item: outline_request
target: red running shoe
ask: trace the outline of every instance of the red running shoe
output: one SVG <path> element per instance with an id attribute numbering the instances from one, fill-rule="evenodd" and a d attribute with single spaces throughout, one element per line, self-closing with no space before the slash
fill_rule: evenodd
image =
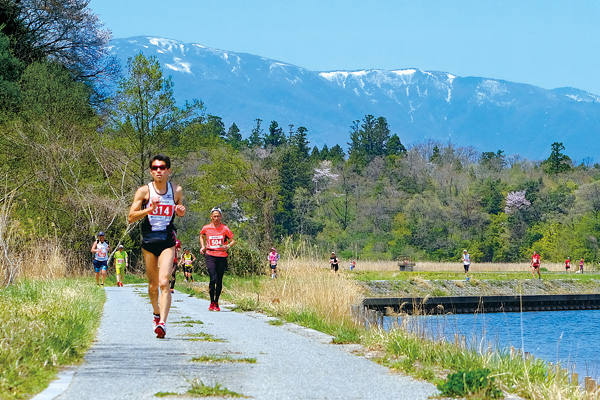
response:
<path id="1" fill-rule="evenodd" d="M 209 307 L 208 310 L 211 311 L 215 311 L 215 303 L 213 302 L 211 302 Z"/>
<path id="2" fill-rule="evenodd" d="M 166 330 L 165 323 L 163 322 L 159 322 L 154 330 L 155 334 L 156 332 L 157 338 L 164 338 L 166 334 Z"/>
<path id="3" fill-rule="evenodd" d="M 153 314 L 153 331 L 155 330 L 160 321 L 160 315 Z"/>
<path id="4" fill-rule="evenodd" d="M 214 305 L 214 311 L 220 311 L 220 309 L 218 303 L 215 302 Z"/>

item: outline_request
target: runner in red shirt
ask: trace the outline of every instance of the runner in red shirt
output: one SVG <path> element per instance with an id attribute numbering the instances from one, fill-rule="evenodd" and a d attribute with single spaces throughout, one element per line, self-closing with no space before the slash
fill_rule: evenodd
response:
<path id="1" fill-rule="evenodd" d="M 537 270 L 537 272 L 539 279 L 541 279 L 540 268 L 540 255 L 535 251 L 534 250 L 531 263 L 532 273 L 532 279 L 535 279 L 535 273 Z"/>
<path id="2" fill-rule="evenodd" d="M 571 272 L 570 271 L 570 257 L 566 257 L 568 258 L 565 261 L 566 274 L 567 273 Z"/>
<path id="3" fill-rule="evenodd" d="M 200 253 L 205 255 L 207 269 L 210 277 L 209 288 L 211 303 L 209 307 L 209 311 L 220 311 L 218 302 L 222 289 L 222 282 L 223 276 L 227 268 L 227 250 L 235 244 L 231 230 L 225 225 L 221 223 L 222 213 L 221 208 L 213 208 L 211 211 L 211 219 L 212 223 L 204 226 L 201 231 L 199 239 L 201 247 Z"/>

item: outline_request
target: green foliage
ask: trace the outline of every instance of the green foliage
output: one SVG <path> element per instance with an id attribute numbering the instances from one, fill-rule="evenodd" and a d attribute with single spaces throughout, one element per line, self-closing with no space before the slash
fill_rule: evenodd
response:
<path id="1" fill-rule="evenodd" d="M 250 247 L 250 245 L 246 242 L 239 242 L 229 250 L 228 265 L 228 270 L 233 274 L 237 276 L 243 276 L 245 277 L 264 274 L 265 268 L 265 256 L 259 251 Z"/>
<path id="2" fill-rule="evenodd" d="M 138 185 L 143 185 L 145 180 L 144 173 L 147 168 L 148 160 L 154 155 L 167 149 L 171 143 L 177 143 L 179 134 L 185 125 L 194 121 L 199 118 L 198 113 L 203 111 L 203 103 L 196 101 L 186 104 L 184 108 L 177 107 L 173 93 L 173 84 L 170 77 L 165 78 L 159 63 L 155 57 L 146 58 L 142 52 L 128 60 L 128 75 L 119 82 L 116 96 L 114 100 L 109 101 L 114 130 L 117 135 L 128 140 L 122 142 L 121 148 L 129 159 L 135 160 L 135 173 Z M 224 129 L 218 117 L 212 117 L 206 125 L 209 136 L 219 136 L 224 134 Z"/>
<path id="3" fill-rule="evenodd" d="M 565 147 L 562 142 L 554 142 L 551 146 L 552 150 L 550 155 L 547 159 L 542 162 L 542 167 L 545 172 L 549 174 L 557 174 L 571 170 L 571 161 L 570 157 L 564 154 Z"/>
<path id="4" fill-rule="evenodd" d="M 377 156 L 383 156 L 388 154 L 387 145 L 391 135 L 388 123 L 384 117 L 380 117 L 376 119 L 373 115 L 366 115 L 362 122 L 355 120 L 350 135 L 349 162 L 359 168 L 363 168 Z M 400 151 L 400 144 L 394 139 L 393 145 L 397 148 L 392 150 Z"/>
<path id="5" fill-rule="evenodd" d="M 463 397 L 468 396 L 477 396 L 478 398 L 491 399 L 500 398 L 502 395 L 502 391 L 496 387 L 494 382 L 495 378 L 490 376 L 490 370 L 486 368 L 473 370 L 461 370 L 453 374 L 449 374 L 445 383 L 437 385 L 443 396 Z"/>

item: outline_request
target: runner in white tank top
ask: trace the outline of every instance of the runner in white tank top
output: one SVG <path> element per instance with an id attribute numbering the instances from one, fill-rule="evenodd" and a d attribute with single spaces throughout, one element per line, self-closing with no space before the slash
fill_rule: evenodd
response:
<path id="1" fill-rule="evenodd" d="M 175 215 L 181 217 L 185 216 L 186 208 L 182 204 L 182 188 L 171 184 L 168 180 L 171 170 L 171 163 L 169 157 L 162 155 L 155 155 L 150 161 L 150 172 L 154 181 L 137 189 L 127 220 L 131 223 L 143 219 L 142 226 L 143 243 L 142 248 L 149 282 L 148 291 L 154 312 L 153 329 L 158 338 L 164 338 L 166 334 L 166 323 L 171 303 L 171 295 L 169 283 L 174 258 L 175 232 L 173 221 Z"/>

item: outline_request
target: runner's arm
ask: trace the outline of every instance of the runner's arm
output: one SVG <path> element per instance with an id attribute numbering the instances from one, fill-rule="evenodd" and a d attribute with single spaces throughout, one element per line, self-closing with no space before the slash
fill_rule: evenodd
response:
<path id="1" fill-rule="evenodd" d="M 181 187 L 180 186 L 176 186 L 174 199 L 176 204 L 175 209 L 175 214 L 180 217 L 184 216 L 186 212 L 186 207 L 181 203 L 183 196 L 183 192 Z"/>
<path id="2" fill-rule="evenodd" d="M 96 242 L 95 240 L 91 249 L 92 254 L 93 253 L 97 253 L 98 252 L 97 247 L 97 239 Z"/>
<path id="3" fill-rule="evenodd" d="M 128 217 L 128 222 L 131 223 L 135 222 L 143 218 L 156 209 L 157 206 L 155 202 L 149 200 L 149 191 L 147 186 L 142 186 L 136 191 L 133 202 L 130 209 Z M 149 202 L 148 207 L 144 209 L 140 209 L 145 202 Z"/>
<path id="4" fill-rule="evenodd" d="M 200 234 L 199 237 L 199 241 L 201 246 L 200 253 L 203 254 L 204 254 L 206 247 L 205 249 L 205 244 L 203 236 L 203 234 Z"/>

